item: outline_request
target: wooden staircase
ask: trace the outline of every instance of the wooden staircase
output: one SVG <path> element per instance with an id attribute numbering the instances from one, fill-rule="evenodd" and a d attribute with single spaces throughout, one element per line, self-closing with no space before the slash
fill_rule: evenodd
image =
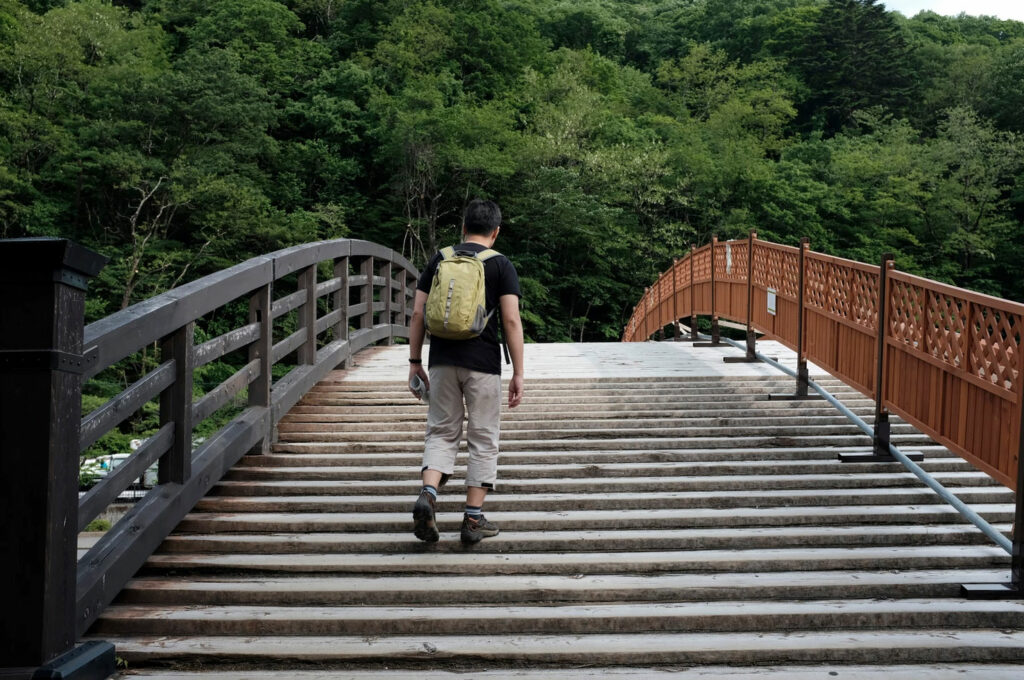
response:
<path id="1" fill-rule="evenodd" d="M 1024 602 L 960 599 L 959 583 L 1006 581 L 1009 557 L 897 464 L 840 464 L 837 452 L 868 450 L 868 439 L 824 401 L 769 401 L 766 395 L 792 390 L 790 379 L 761 370 L 749 375 L 630 377 L 620 374 L 582 377 L 555 362 L 544 378 L 529 380 L 523 406 L 505 414 L 499 484 L 484 508 L 502 533 L 468 549 L 457 540 L 464 494 L 458 474 L 438 499 L 440 543 L 423 545 L 410 534 L 426 409 L 397 381 L 361 379 L 358 371 L 321 382 L 280 424 L 280 439 L 269 455 L 246 457 L 192 512 L 98 621 L 89 635 L 113 642 L 133 673 L 222 671 L 221 677 L 407 677 L 475 671 L 470 677 L 660 677 L 692 666 L 689 677 L 740 678 L 759 665 L 758 678 L 886 677 L 1017 677 L 1024 659 Z M 925 468 L 990 521 L 1008 532 L 1013 512 L 1013 493 L 897 420 L 892 437 L 900 448 L 925 452 Z M 832 378 L 819 380 L 866 420 L 873 404 Z M 401 367 L 401 348 L 384 351 Z"/>

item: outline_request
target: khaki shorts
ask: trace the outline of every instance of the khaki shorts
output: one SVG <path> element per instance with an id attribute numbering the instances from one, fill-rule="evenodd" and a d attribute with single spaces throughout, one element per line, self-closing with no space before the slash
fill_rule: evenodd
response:
<path id="1" fill-rule="evenodd" d="M 496 479 L 500 428 L 501 376 L 453 366 L 442 365 L 429 368 L 430 395 L 423 461 L 423 469 L 431 469 L 446 474 L 452 474 L 462 434 L 463 419 L 468 415 L 467 440 L 469 459 L 465 485 L 473 487 L 494 488 Z"/>

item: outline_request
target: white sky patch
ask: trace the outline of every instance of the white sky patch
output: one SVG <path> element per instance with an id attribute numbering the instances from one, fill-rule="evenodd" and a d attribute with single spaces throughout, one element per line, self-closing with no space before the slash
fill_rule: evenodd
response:
<path id="1" fill-rule="evenodd" d="M 889 11 L 897 11 L 910 18 L 921 11 L 932 11 L 942 15 L 956 16 L 962 13 L 975 16 L 984 15 L 1020 21 L 1024 21 L 1024 2 L 1019 0 L 880 0 L 880 4 L 884 4 Z"/>

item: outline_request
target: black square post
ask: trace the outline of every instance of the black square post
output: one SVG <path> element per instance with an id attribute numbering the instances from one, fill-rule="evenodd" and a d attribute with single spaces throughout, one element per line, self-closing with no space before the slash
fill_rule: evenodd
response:
<path id="1" fill-rule="evenodd" d="M 91 358 L 82 350 L 86 283 L 101 270 L 107 259 L 66 239 L 13 239 L 0 241 L 0 465 L 10 473 L 0 476 L 0 512 L 5 519 L 0 528 L 0 582 L 7 585 L 0 617 L 0 675 L 7 677 L 31 677 L 41 671 L 46 677 L 103 678 L 114 672 L 114 649 L 107 643 L 84 645 L 76 649 L 76 593 L 80 422 L 82 375 Z"/>

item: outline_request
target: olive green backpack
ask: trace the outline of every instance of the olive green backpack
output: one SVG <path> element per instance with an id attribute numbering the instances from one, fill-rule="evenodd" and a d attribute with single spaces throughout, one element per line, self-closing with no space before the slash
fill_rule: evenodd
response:
<path id="1" fill-rule="evenodd" d="M 495 310 L 486 311 L 484 261 L 500 254 L 491 248 L 478 253 L 468 250 L 457 250 L 453 247 L 445 247 L 440 252 L 441 257 L 427 299 L 424 318 L 427 330 L 432 335 L 446 339 L 463 340 L 480 336 Z"/>

